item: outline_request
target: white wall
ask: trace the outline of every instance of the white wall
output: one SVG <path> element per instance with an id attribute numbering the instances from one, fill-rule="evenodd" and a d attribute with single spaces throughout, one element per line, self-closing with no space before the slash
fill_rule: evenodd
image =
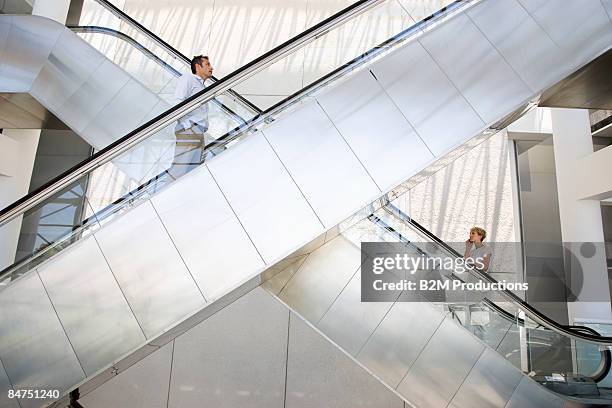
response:
<path id="1" fill-rule="evenodd" d="M 70 4 L 70 0 L 35 0 L 33 6 L 32 14 L 46 17 L 54 20 L 62 24 L 65 24 Z"/>
<path id="2" fill-rule="evenodd" d="M 11 162 L 14 158 L 18 158 L 19 164 L 11 169 L 11 175 L 0 175 L 0 208 L 4 208 L 16 200 L 28 193 L 34 161 L 40 134 L 40 130 L 13 130 L 5 129 L 0 137 L 0 146 L 11 145 L 9 150 L 0 149 L 0 163 Z M 0 227 L 0 270 L 13 263 L 18 241 L 19 232 L 21 227 L 21 218 L 17 218 Z"/>
<path id="3" fill-rule="evenodd" d="M 606 261 L 603 246 L 604 239 L 600 205 L 598 200 L 581 200 L 577 186 L 589 182 L 590 178 L 604 177 L 603 174 L 584 175 L 577 169 L 583 159 L 593 154 L 593 148 L 588 110 L 580 109 L 567 109 L 553 108 L 552 113 L 553 134 L 562 237 L 565 244 L 571 246 L 572 251 L 579 261 L 581 266 L 579 272 L 572 270 L 572 281 L 581 281 L 582 285 L 577 302 L 568 303 L 569 321 L 587 319 L 601 319 L 608 320 L 612 318 Z M 602 248 L 593 255 L 588 257 L 582 249 L 582 243 L 599 243 Z"/>
<path id="4" fill-rule="evenodd" d="M 510 157 L 511 151 L 506 132 L 502 131 L 483 142 L 411 189 L 397 201 L 398 206 L 417 221 L 445 241 L 451 243 L 463 243 L 469 236 L 469 229 L 474 226 L 479 226 L 485 229 L 488 235 L 486 239 L 489 243 L 509 243 L 520 242 L 520 235 L 515 224 L 516 203 L 513 198 L 513 162 Z M 491 271 L 517 274 L 521 269 L 519 244 L 495 245 Z M 505 279 L 519 279 L 521 276 L 506 276 Z M 464 247 L 455 248 L 462 252 Z"/>

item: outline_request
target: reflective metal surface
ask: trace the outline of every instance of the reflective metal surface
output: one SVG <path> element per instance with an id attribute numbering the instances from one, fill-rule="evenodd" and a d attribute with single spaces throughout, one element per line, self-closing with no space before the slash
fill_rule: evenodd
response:
<path id="1" fill-rule="evenodd" d="M 294 408 L 336 407 L 348 408 L 354 406 L 373 408 L 403 408 L 403 401 L 361 367 L 357 365 L 347 356 L 310 327 L 297 316 L 292 314 L 290 318 L 288 358 L 286 388 L 286 406 Z"/>
<path id="2" fill-rule="evenodd" d="M 203 406 L 230 408 L 241 406 L 268 408 L 284 406 L 284 389 L 287 346 L 287 330 L 289 311 L 261 288 L 257 288 L 175 340 L 172 376 L 170 386 L 169 407 L 177 408 Z"/>
<path id="3" fill-rule="evenodd" d="M 19 408 L 19 404 L 15 398 L 9 398 L 8 392 L 13 389 L 12 388 L 7 375 L 0 360 L 0 406 L 7 408 Z"/>
<path id="4" fill-rule="evenodd" d="M 433 156 L 380 86 L 369 71 L 365 70 L 353 76 L 348 80 L 317 97 L 321 105 L 336 127 L 382 191 L 390 188 L 402 179 L 405 174 L 415 171 L 433 159 Z"/>
<path id="5" fill-rule="evenodd" d="M 568 68 L 564 61 L 567 57 L 540 26 L 532 18 L 517 0 L 502 0 L 495 2 L 484 2 L 475 6 L 467 12 L 470 18 L 516 72 L 529 86 L 531 90 L 536 92 L 548 86 L 557 78 L 562 77 Z M 521 44 L 529 46 L 516 46 Z"/>
<path id="6" fill-rule="evenodd" d="M 406 396 L 408 400 L 418 406 L 437 407 L 445 407 L 462 384 L 465 378 L 483 351 L 485 347 L 473 339 L 470 334 L 447 317 L 438 328 L 397 388 L 399 392 Z"/>
<path id="7" fill-rule="evenodd" d="M 312 236 L 323 232 L 323 227 L 308 203 L 262 134 L 256 134 L 234 146 L 226 152 L 210 161 L 208 167 L 223 193 L 262 256 L 266 263 L 270 263 L 285 255 L 289 248 L 295 248 L 308 241 Z"/>
<path id="8" fill-rule="evenodd" d="M 59 389 L 63 391 L 82 380 L 85 376 L 72 347 L 61 325 L 37 273 L 32 273 L 25 276 L 3 291 L 0 297 L 0 327 L 2 331 L 0 338 L 0 357 L 10 381 L 15 389 Z M 41 400 L 20 400 L 22 407 L 35 406 Z"/>
<path id="9" fill-rule="evenodd" d="M 29 16 L 10 16 L 0 15 L 0 21 L 7 22 L 10 26 L 6 44 L 2 51 L 2 59 L 0 63 L 0 78 L 2 78 L 2 87 L 0 91 L 21 93 L 30 91 L 33 82 L 36 78 L 38 72 L 46 61 L 55 43 L 64 30 L 60 24 L 48 19 Z"/>
<path id="10" fill-rule="evenodd" d="M 170 327 L 180 319 L 200 309 L 206 302 L 150 203 L 146 202 L 122 216 L 120 222 L 113 222 L 94 234 L 106 259 L 141 326 L 147 338 L 151 337 Z"/>
<path id="11" fill-rule="evenodd" d="M 395 389 L 397 387 L 444 318 L 444 315 L 430 305 L 424 302 L 409 303 L 405 302 L 399 302 L 394 304 L 356 358 L 370 369 L 384 381 Z"/>
<path id="12" fill-rule="evenodd" d="M 447 23 L 439 26 L 419 40 L 485 122 L 490 123 L 497 120 L 506 113 L 516 107 L 532 93 L 527 86 L 517 75 L 471 20 L 468 16 L 463 14 L 457 16 Z"/>
<path id="13" fill-rule="evenodd" d="M 45 106 L 52 111 L 60 112 L 60 108 L 73 93 L 77 91 L 88 78 L 106 59 L 103 55 L 91 47 L 85 46 L 80 38 L 66 29 L 61 34 L 31 86 L 31 93 Z"/>
<path id="14" fill-rule="evenodd" d="M 544 93 L 539 104 L 539 106 L 573 108 L 606 109 L 612 109 L 612 80 L 610 74 L 612 71 L 612 50 L 605 53 L 571 75 L 556 84 Z"/>
<path id="15" fill-rule="evenodd" d="M 358 270 L 360 263 L 360 250 L 343 237 L 338 237 L 323 246 L 309 256 L 280 293 L 279 297 L 288 303 L 298 312 L 310 321 L 317 322 L 321 319 L 327 310 Z"/>
<path id="16" fill-rule="evenodd" d="M 378 326 L 393 304 L 392 302 L 361 302 L 361 275 L 358 271 L 319 322 L 318 327 L 338 345 L 355 357 Z"/>
<path id="17" fill-rule="evenodd" d="M 559 1 L 550 0 L 543 2 L 535 2 L 528 0 L 519 0 L 526 10 L 530 13 L 533 18 L 563 50 L 568 64 L 568 68 L 577 68 L 584 64 L 584 58 L 592 59 L 612 44 L 612 26 L 600 1 L 590 1 L 586 2 L 578 1 L 563 2 L 564 6 L 559 8 Z"/>
<path id="18" fill-rule="evenodd" d="M 493 350 L 487 349 L 484 352 L 471 370 L 469 374 L 452 400 L 449 406 L 459 408 L 469 408 L 473 407 L 486 408 L 504 407 L 507 402 L 522 378 L 521 372 L 506 361 Z"/>
<path id="19" fill-rule="evenodd" d="M 565 402 L 561 397 L 547 390 L 524 375 L 519 384 L 513 393 L 505 408 L 521 408 L 525 407 L 558 408 L 564 407 Z"/>
<path id="20" fill-rule="evenodd" d="M 252 276 L 253 271 L 264 266 L 263 261 L 210 174 L 209 169 L 203 166 L 174 183 L 163 193 L 153 197 L 152 202 L 170 236 L 206 298 L 210 301 L 223 295 L 236 286 Z"/>
<path id="21" fill-rule="evenodd" d="M 67 28 L 52 20 L 36 16 L 0 16 L 1 27 L 10 27 L 0 62 L 1 92 L 28 93 L 99 151 L 133 129 L 144 119 L 152 119 L 146 116 L 162 99 L 136 80 L 132 79 L 122 70 Z M 141 180 L 150 167 L 118 164 L 134 180 Z M 141 148 L 153 162 L 160 162 L 161 157 L 155 155 L 150 145 L 145 144 Z M 157 137 L 155 144 L 166 143 L 170 145 L 174 143 L 174 134 L 167 134 L 165 138 Z M 161 163 L 164 169 L 169 167 L 170 161 Z M 7 28 L 1 28 L 0 33 L 0 37 Z"/>
<path id="22" fill-rule="evenodd" d="M 43 283 L 74 349 L 85 371 L 88 376 L 105 367 L 109 363 L 146 341 L 144 335 L 93 237 L 89 237 L 67 251 L 72 256 L 54 258 L 39 268 L 39 274 Z M 87 260 L 87 266 L 73 261 L 74 258 Z M 43 343 L 38 346 L 44 348 Z"/>
<path id="23" fill-rule="evenodd" d="M 326 227 L 332 227 L 347 216 L 346 207 L 361 207 L 379 195 L 380 191 L 323 111 L 316 102 L 310 102 L 292 114 L 277 121 L 263 131 L 275 151 Z"/>
<path id="24" fill-rule="evenodd" d="M 438 157 L 453 147 L 465 140 L 465 135 L 475 134 L 486 125 L 446 76 L 419 42 L 414 42 L 398 50 L 384 59 L 373 65 L 372 70 L 383 87 L 432 152 Z M 446 126 L 450 122 L 453 126 Z"/>

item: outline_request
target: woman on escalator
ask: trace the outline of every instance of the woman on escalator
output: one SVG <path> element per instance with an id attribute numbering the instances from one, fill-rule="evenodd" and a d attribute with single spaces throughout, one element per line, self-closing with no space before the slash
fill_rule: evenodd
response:
<path id="1" fill-rule="evenodd" d="M 486 272 L 488 271 L 492 255 L 492 251 L 490 247 L 483 242 L 486 237 L 486 231 L 479 227 L 474 227 L 470 229 L 470 238 L 465 242 L 466 246 L 464 255 L 464 259 L 481 271 Z"/>

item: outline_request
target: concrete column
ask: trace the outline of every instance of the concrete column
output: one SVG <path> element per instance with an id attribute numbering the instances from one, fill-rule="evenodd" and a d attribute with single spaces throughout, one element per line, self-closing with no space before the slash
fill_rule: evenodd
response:
<path id="1" fill-rule="evenodd" d="M 577 170 L 582 158 L 592 154 L 593 150 L 588 111 L 581 109 L 562 109 L 554 108 L 552 112 L 552 124 L 562 240 L 575 256 L 572 263 L 568 261 L 570 285 L 578 300 L 568 304 L 569 322 L 587 319 L 595 319 L 608 320 L 612 319 L 609 285 L 603 244 L 604 240 L 600 204 L 599 200 L 581 200 L 576 186 L 587 184 L 599 177 L 608 177 L 604 174 L 591 174 L 586 176 Z M 595 245 L 583 244 L 587 242 Z"/>
<path id="2" fill-rule="evenodd" d="M 32 15 L 36 15 L 46 17 L 54 20 L 65 25 L 70 5 L 70 0 L 35 0 L 33 7 Z"/>

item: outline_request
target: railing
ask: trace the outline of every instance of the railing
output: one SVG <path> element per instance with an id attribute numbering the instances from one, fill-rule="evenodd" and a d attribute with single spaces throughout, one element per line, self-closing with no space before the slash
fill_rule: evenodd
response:
<path id="1" fill-rule="evenodd" d="M 551 319 L 530 305 L 512 292 L 507 290 L 502 290 L 498 292 L 508 301 L 525 313 L 525 315 L 537 323 L 559 334 L 575 340 L 583 341 L 601 346 L 612 346 L 612 337 L 602 336 L 577 331 L 573 330 L 571 326 L 563 325 Z M 410 225 L 446 251 L 456 257 L 463 257 L 460 254 L 438 237 L 389 202 L 387 202 L 383 208 L 398 219 Z M 498 281 L 488 274 L 477 269 L 470 269 L 469 273 L 474 275 L 479 280 L 493 284 L 498 284 Z"/>
<path id="2" fill-rule="evenodd" d="M 585 374 L 595 382 L 601 382 L 609 375 L 612 364 L 612 354 L 607 346 L 606 338 L 595 330 L 589 327 L 572 325 L 568 326 L 561 325 L 555 322 L 553 327 L 547 324 L 541 324 L 531 325 L 516 313 L 512 313 L 485 296 L 473 305 L 466 297 L 466 304 L 459 304 L 459 310 L 451 303 L 445 304 L 461 324 L 469 328 L 469 322 L 459 320 L 455 314 L 459 311 L 465 311 L 467 317 L 471 314 L 466 311 L 476 305 L 487 308 L 496 316 L 500 317 L 510 324 L 505 332 L 511 329 L 514 325 L 537 332 L 549 330 L 553 333 L 558 333 L 563 330 L 563 337 L 577 342 L 584 341 L 583 334 L 598 340 L 597 344 L 600 356 L 599 363 L 592 372 Z M 428 239 L 455 257 L 462 257 L 459 253 L 431 232 L 412 219 L 392 204 L 388 202 L 381 208 L 402 223 L 406 223 Z M 368 219 L 404 244 L 421 255 L 429 256 L 420 248 L 418 243 L 411 241 L 398 230 L 374 214 L 370 214 Z M 534 309 L 531 305 L 524 303 L 518 305 L 512 301 L 510 302 L 522 311 L 529 317 Z M 445 275 L 448 279 L 467 282 L 451 272 Z M 529 310 L 524 310 L 526 304 Z M 489 344 L 494 348 L 495 344 Z M 557 343 L 562 344 L 562 340 Z"/>

